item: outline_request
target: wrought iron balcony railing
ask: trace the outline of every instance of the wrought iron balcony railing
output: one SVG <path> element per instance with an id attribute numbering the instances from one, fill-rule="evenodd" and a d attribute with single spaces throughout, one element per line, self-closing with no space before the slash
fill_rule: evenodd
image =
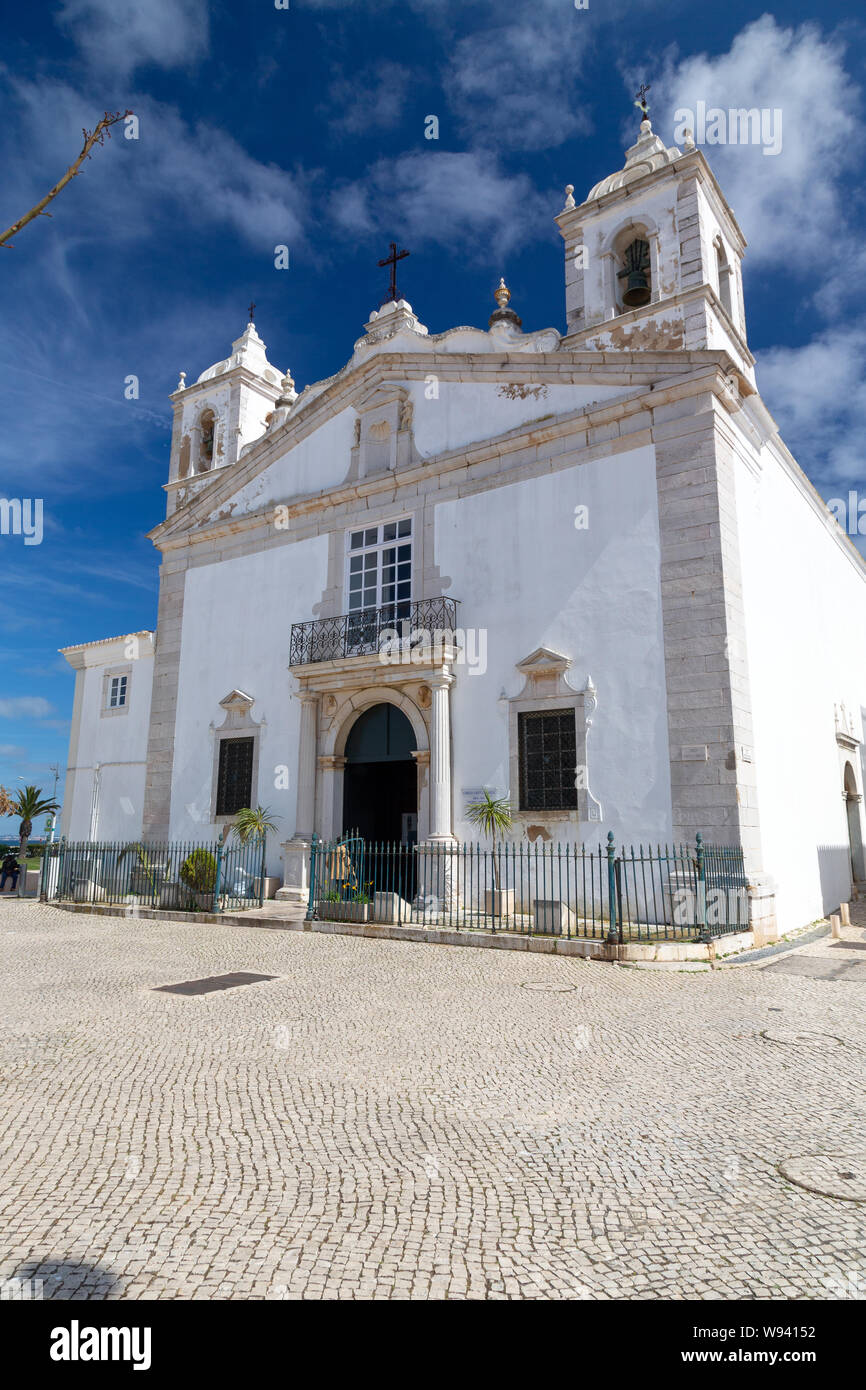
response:
<path id="1" fill-rule="evenodd" d="M 439 597 L 412 602 L 402 602 L 361 610 L 331 618 L 293 624 L 291 631 L 290 666 L 300 665 L 392 650 L 405 644 L 434 646 L 455 631 L 458 601 L 449 597 Z"/>

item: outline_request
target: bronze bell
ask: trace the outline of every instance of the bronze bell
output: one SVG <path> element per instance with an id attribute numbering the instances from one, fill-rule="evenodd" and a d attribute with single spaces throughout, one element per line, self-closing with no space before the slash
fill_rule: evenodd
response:
<path id="1" fill-rule="evenodd" d="M 623 294 L 623 303 L 629 307 L 638 307 L 649 302 L 651 297 L 650 287 L 646 275 L 641 271 L 628 271 L 627 286 Z"/>
<path id="2" fill-rule="evenodd" d="M 624 255 L 625 265 L 618 273 L 618 278 L 628 277 L 622 303 L 629 308 L 639 307 L 649 302 L 651 298 L 651 292 L 648 274 L 649 270 L 649 246 L 647 242 L 638 238 L 629 245 Z"/>

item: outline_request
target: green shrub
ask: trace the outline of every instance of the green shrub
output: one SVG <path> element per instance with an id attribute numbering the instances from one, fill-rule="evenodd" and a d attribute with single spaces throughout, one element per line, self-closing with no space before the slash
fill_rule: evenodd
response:
<path id="1" fill-rule="evenodd" d="M 206 849 L 200 848 L 192 851 L 182 864 L 180 870 L 180 877 L 184 884 L 194 892 L 201 893 L 208 893 L 213 891 L 215 885 L 217 864 L 214 855 Z"/>

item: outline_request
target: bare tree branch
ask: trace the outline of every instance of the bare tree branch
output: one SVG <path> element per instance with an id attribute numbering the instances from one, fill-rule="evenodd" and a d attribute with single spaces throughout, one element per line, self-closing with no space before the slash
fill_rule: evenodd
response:
<path id="1" fill-rule="evenodd" d="M 128 110 L 124 112 L 110 113 L 106 112 L 93 131 L 83 130 L 84 143 L 79 155 L 55 186 L 51 189 L 45 197 L 0 235 L 0 247 L 12 248 L 11 238 L 26 225 L 40 215 L 52 216 L 44 210 L 72 178 L 78 175 L 85 159 L 90 157 L 91 152 L 96 145 L 103 145 L 106 134 L 110 139 L 110 127 L 134 113 Z"/>

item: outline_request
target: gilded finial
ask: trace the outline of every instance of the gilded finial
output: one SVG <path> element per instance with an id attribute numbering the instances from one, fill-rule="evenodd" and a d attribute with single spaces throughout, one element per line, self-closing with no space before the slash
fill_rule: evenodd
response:
<path id="1" fill-rule="evenodd" d="M 515 328 L 521 328 L 522 321 L 515 311 L 508 306 L 511 299 L 511 292 L 508 288 L 502 276 L 499 285 L 494 292 L 494 297 L 498 306 L 488 321 L 491 328 L 497 324 L 507 324 Z"/>

